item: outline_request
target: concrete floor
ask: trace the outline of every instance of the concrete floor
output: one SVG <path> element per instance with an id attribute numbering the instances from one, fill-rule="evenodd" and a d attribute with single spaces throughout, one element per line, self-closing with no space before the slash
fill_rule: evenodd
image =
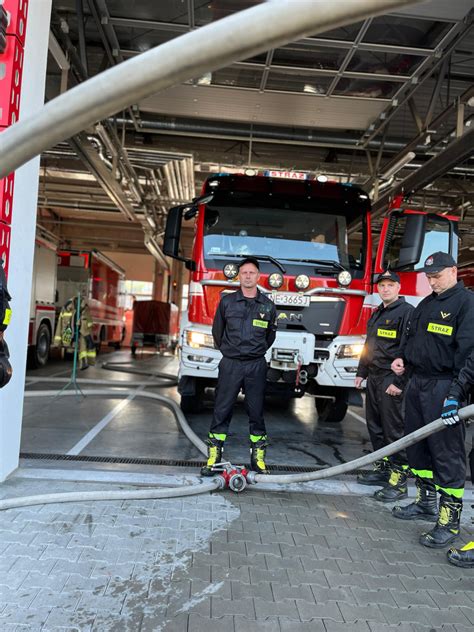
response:
<path id="1" fill-rule="evenodd" d="M 131 457 L 162 459 L 177 459 L 201 461 L 202 457 L 179 430 L 172 412 L 155 402 L 138 398 L 129 400 L 124 405 L 123 398 L 108 397 L 29 398 L 25 400 L 21 449 L 23 453 L 77 454 L 90 456 Z M 313 398 L 306 397 L 291 402 L 289 409 L 281 412 L 278 402 L 267 401 L 265 417 L 271 445 L 268 451 L 268 462 L 274 464 L 317 468 L 349 461 L 371 451 L 362 408 L 352 408 L 341 424 L 318 423 Z M 248 458 L 248 423 L 242 399 L 238 400 L 226 447 L 226 457 L 234 462 L 246 462 Z M 126 351 L 109 353 L 99 357 L 98 366 L 79 373 L 78 377 L 127 381 L 141 379 L 137 376 L 102 370 L 101 361 L 128 362 L 131 355 Z M 62 362 L 52 362 L 45 369 L 28 372 L 28 390 L 61 389 L 61 384 L 34 382 L 38 377 L 55 376 L 68 376 L 70 368 Z M 176 358 L 145 355 L 134 363 L 141 370 L 159 371 L 175 373 L 177 365 Z M 204 413 L 188 416 L 194 431 L 202 438 L 206 437 L 212 413 L 212 391 L 207 393 L 206 407 Z M 148 388 L 148 390 L 169 396 L 180 401 L 175 388 Z M 84 439 L 99 423 L 102 428 L 95 436 Z"/>
<path id="2" fill-rule="evenodd" d="M 384 505 L 371 498 L 374 489 L 357 485 L 352 476 L 340 481 L 325 481 L 282 487 L 269 483 L 255 485 L 238 496 L 229 491 L 168 500 L 75 502 L 39 505 L 0 512 L 0 631 L 83 632 L 334 632 L 467 632 L 474 629 L 474 571 L 456 568 L 446 562 L 446 551 L 427 549 L 418 543 L 419 533 L 430 528 L 430 522 L 395 520 L 391 515 L 392 504 Z M 170 412 L 153 402 L 131 397 L 127 400 L 111 397 L 25 399 L 22 451 L 36 453 L 202 460 L 200 453 L 182 436 Z M 143 486 L 199 485 L 196 468 L 161 467 L 139 464 L 22 459 L 20 469 L 0 486 L 0 498 L 70 491 L 133 489 Z M 271 438 L 270 463 L 318 467 L 354 458 L 370 450 L 362 410 L 354 409 L 340 425 L 318 424 L 312 400 L 305 397 L 284 413 L 270 404 L 267 411 L 268 432 Z M 241 403 L 237 406 L 227 455 L 234 462 L 247 460 L 247 424 Z M 29 389 L 42 390 L 61 386 L 34 382 L 38 377 L 69 373 L 64 363 L 53 363 L 45 369 L 28 374 Z M 467 489 L 459 545 L 473 539 L 473 491 Z M 204 414 L 190 417 L 191 424 L 201 437 L 206 435 L 213 403 Z M 147 357 L 142 365 L 171 372 L 175 366 L 174 358 Z M 130 381 L 130 376 L 94 368 L 84 374 L 88 377 Z M 107 354 L 108 361 L 129 361 L 129 353 Z M 176 398 L 176 388 L 159 390 Z"/>

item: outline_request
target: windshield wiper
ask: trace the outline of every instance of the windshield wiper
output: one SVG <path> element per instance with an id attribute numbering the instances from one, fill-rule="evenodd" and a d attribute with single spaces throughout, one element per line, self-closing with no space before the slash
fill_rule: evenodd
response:
<path id="1" fill-rule="evenodd" d="M 208 253 L 206 256 L 210 258 L 244 258 L 251 257 L 258 260 L 270 261 L 277 267 L 281 270 L 282 273 L 286 273 L 286 270 L 280 262 L 276 259 L 268 255 L 244 254 L 220 253 Z"/>
<path id="2" fill-rule="evenodd" d="M 342 264 L 336 261 L 327 260 L 305 259 L 286 259 L 285 257 L 285 261 L 299 262 L 306 263 L 314 264 L 316 269 L 320 266 L 326 266 L 334 268 L 343 271 L 347 270 Z"/>

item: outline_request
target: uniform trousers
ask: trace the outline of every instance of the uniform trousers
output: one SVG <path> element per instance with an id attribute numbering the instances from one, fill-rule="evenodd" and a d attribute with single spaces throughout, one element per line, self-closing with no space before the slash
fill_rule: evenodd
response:
<path id="1" fill-rule="evenodd" d="M 432 471 L 433 482 L 449 495 L 451 490 L 462 490 L 464 487 L 466 471 L 465 426 L 462 422 L 437 432 L 407 448 L 408 462 L 414 473 L 422 478 L 431 478 Z M 405 398 L 405 433 L 409 434 L 440 417 L 444 400 L 448 394 L 452 378 L 436 378 L 414 375 L 410 381 Z"/>
<path id="2" fill-rule="evenodd" d="M 250 360 L 242 360 L 223 357 L 219 364 L 218 382 L 216 390 L 214 413 L 209 433 L 216 434 L 227 434 L 231 420 L 234 406 L 241 388 L 245 395 L 245 406 L 249 419 L 249 425 L 250 435 L 262 436 L 266 434 L 263 412 L 267 370 L 267 364 L 264 357 Z"/>
<path id="3" fill-rule="evenodd" d="M 375 451 L 390 444 L 404 436 L 404 392 L 397 396 L 389 395 L 385 392 L 389 385 L 393 383 L 394 375 L 392 371 L 377 370 L 371 369 L 367 378 L 366 399 L 366 418 L 368 431 L 372 445 Z M 389 457 L 390 462 L 401 465 L 406 465 L 407 457 L 404 450 Z"/>

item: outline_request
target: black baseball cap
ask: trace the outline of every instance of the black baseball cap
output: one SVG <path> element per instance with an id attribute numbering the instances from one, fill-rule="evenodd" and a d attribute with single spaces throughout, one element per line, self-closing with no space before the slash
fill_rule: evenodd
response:
<path id="1" fill-rule="evenodd" d="M 446 268 L 456 266 L 457 268 L 457 263 L 453 257 L 449 254 L 444 252 L 438 251 L 428 256 L 421 271 L 427 273 L 427 274 L 431 273 L 435 274 L 442 271 Z"/>
<path id="2" fill-rule="evenodd" d="M 259 271 L 260 269 L 259 263 L 257 259 L 253 257 L 246 257 L 239 262 L 238 265 L 239 270 L 243 265 L 248 264 L 253 264 Z"/>
<path id="3" fill-rule="evenodd" d="M 386 270 L 384 271 L 378 275 L 376 282 L 377 284 L 384 280 L 389 280 L 400 283 L 400 279 L 399 275 L 395 272 L 391 270 Z"/>

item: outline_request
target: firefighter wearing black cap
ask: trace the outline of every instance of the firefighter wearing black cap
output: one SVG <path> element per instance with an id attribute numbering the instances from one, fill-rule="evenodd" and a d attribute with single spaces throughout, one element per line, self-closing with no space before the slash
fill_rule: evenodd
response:
<path id="1" fill-rule="evenodd" d="M 401 357 L 392 362 L 392 370 L 401 376 L 407 368 L 410 379 L 405 398 L 405 433 L 409 434 L 440 416 L 454 380 L 458 375 L 474 347 L 474 294 L 464 288 L 462 281 L 457 281 L 457 269 L 455 260 L 448 253 L 437 252 L 427 258 L 423 268 L 433 292 L 418 305 L 413 314 L 406 345 Z M 416 478 L 417 494 L 415 502 L 403 507 L 397 506 L 392 510 L 394 517 L 406 520 L 420 518 L 437 519 L 435 527 L 420 536 L 420 543 L 427 547 L 442 548 L 458 537 L 466 471 L 465 436 L 465 427 L 463 423 L 458 423 L 415 444 L 407 449 L 409 465 Z M 440 502 L 438 511 L 436 490 L 440 493 Z"/>
<path id="2" fill-rule="evenodd" d="M 403 402 L 406 377 L 395 375 L 391 369 L 391 362 L 400 355 L 400 351 L 404 344 L 411 316 L 414 308 L 400 296 L 400 277 L 395 272 L 388 270 L 379 275 L 377 279 L 377 289 L 382 302 L 372 315 L 368 323 L 366 340 L 357 371 L 355 382 L 356 388 L 361 388 L 363 379 L 367 379 L 366 402 L 366 414 L 367 426 L 372 446 L 375 451 L 401 438 L 404 434 L 403 411 Z M 358 476 L 357 482 L 367 485 L 383 485 L 382 489 L 376 491 L 374 496 L 377 500 L 388 502 L 407 497 L 407 461 L 405 452 L 399 452 L 388 459 L 375 462 L 373 471 Z"/>
<path id="3" fill-rule="evenodd" d="M 460 419 L 458 415 L 458 410 L 469 397 L 469 392 L 474 386 L 474 350 L 468 359 L 466 364 L 460 372 L 458 376 L 451 385 L 448 395 L 445 401 L 441 416 L 447 425 L 454 425 L 460 423 Z M 447 556 L 449 562 L 457 566 L 465 568 L 474 568 L 474 540 L 459 549 L 452 548 L 448 551 Z M 473 446 L 470 453 L 470 459 L 471 480 L 474 485 L 474 438 L 473 441 Z"/>
<path id="4" fill-rule="evenodd" d="M 7 385 L 11 378 L 12 374 L 12 368 L 9 359 L 9 352 L 7 344 L 4 338 L 4 333 L 10 321 L 11 313 L 9 302 L 11 298 L 7 288 L 7 284 L 6 275 L 3 266 L 3 260 L 0 259 L 0 389 Z"/>
<path id="5" fill-rule="evenodd" d="M 276 334 L 276 310 L 272 301 L 262 294 L 257 287 L 260 275 L 258 260 L 249 256 L 240 262 L 238 276 L 241 288 L 235 292 L 222 296 L 214 318 L 212 332 L 216 346 L 221 352 L 223 357 L 219 365 L 219 372 L 213 419 L 211 425 L 208 438 L 208 458 L 206 466 L 201 469 L 202 475 L 209 476 L 213 474 L 212 467 L 222 460 L 223 449 L 237 396 L 242 387 L 245 394 L 245 404 L 249 419 L 251 465 L 252 469 L 260 473 L 266 473 L 265 457 L 267 437 L 263 414 L 264 397 L 267 369 L 265 354 L 274 341 Z"/>

